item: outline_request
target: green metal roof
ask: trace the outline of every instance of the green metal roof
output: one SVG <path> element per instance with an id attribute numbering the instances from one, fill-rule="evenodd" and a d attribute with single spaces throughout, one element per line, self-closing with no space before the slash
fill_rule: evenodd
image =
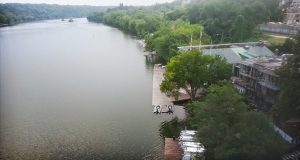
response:
<path id="1" fill-rule="evenodd" d="M 274 53 L 267 48 L 268 47 L 262 46 L 249 46 L 246 50 L 246 48 L 235 46 L 228 48 L 206 49 L 203 49 L 204 54 L 209 55 L 217 55 L 222 57 L 226 59 L 228 63 L 235 64 L 233 63 L 238 63 L 244 60 L 257 57 L 266 56 L 272 56 L 273 54 Z"/>

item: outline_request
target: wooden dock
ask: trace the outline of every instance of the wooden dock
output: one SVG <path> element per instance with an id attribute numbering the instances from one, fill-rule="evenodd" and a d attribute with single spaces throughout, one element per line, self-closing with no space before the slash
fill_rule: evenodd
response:
<path id="1" fill-rule="evenodd" d="M 165 69 L 160 65 L 156 64 L 154 67 L 153 74 L 153 82 L 152 99 L 152 105 L 154 108 L 154 112 L 156 111 L 155 107 L 160 106 L 159 113 L 168 113 L 169 111 L 169 110 L 168 106 L 173 105 L 170 101 L 168 96 L 160 91 L 160 84 L 162 83 L 163 79 L 163 75 L 165 71 Z"/>
<path id="2" fill-rule="evenodd" d="M 165 138 L 165 147 L 164 156 L 164 160 L 181 160 L 182 156 L 182 152 L 183 154 L 181 147 L 180 147 L 178 139 L 173 140 L 173 138 Z"/>

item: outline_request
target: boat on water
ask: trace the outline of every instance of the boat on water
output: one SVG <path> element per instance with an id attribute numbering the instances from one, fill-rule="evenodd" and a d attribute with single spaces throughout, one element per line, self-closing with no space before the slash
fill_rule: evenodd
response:
<path id="1" fill-rule="evenodd" d="M 71 20 L 70 18 L 68 22 L 73 22 L 75 21 L 71 18 Z"/>
<path id="2" fill-rule="evenodd" d="M 65 19 L 61 19 L 61 21 L 65 21 Z"/>

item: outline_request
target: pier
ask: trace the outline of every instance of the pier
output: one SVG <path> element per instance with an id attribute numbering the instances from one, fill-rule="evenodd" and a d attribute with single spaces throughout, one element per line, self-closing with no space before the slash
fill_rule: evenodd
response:
<path id="1" fill-rule="evenodd" d="M 169 138 L 165 138 L 165 147 L 164 156 L 164 160 L 181 160 L 183 151 L 182 150 L 179 144 L 179 143 L 178 139 Z"/>
<path id="2" fill-rule="evenodd" d="M 156 53 L 154 52 L 150 52 L 144 55 L 147 61 L 153 61 L 155 59 Z"/>
<path id="3" fill-rule="evenodd" d="M 162 65 L 158 64 L 157 63 L 154 67 L 153 74 L 153 81 L 152 100 L 152 105 L 154 108 L 154 113 L 168 113 L 173 112 L 173 103 L 171 103 L 168 96 L 160 91 L 160 84 L 162 83 L 163 79 L 163 75 L 165 71 L 165 69 Z"/>

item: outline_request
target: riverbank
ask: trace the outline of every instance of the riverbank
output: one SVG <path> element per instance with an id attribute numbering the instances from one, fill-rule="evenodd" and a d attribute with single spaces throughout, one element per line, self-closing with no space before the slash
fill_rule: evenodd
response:
<path id="1" fill-rule="evenodd" d="M 34 22 L 44 20 L 49 20 L 65 18 L 76 18 L 87 17 L 90 13 L 97 12 L 104 12 L 108 10 L 106 9 L 114 8 L 114 6 L 99 6 L 77 5 L 65 5 L 43 4 L 35 4 L 13 3 L 3 3 L 1 4 L 0 5 L 0 11 L 4 11 L 5 12 L 0 12 L 1 19 L 0 20 L 0 24 L 16 25 L 17 24 L 29 22 Z"/>
<path id="2" fill-rule="evenodd" d="M 0 24 L 0 28 L 1 27 L 11 26 L 9 24 Z"/>

